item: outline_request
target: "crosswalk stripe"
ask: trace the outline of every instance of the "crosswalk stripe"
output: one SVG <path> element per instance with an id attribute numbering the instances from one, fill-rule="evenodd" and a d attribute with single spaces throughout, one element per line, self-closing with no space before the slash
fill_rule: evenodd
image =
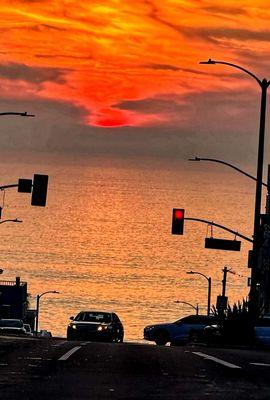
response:
<path id="1" fill-rule="evenodd" d="M 72 355 L 81 348 L 81 346 L 77 346 L 73 348 L 66 353 L 57 360 L 61 361 L 65 361 Z"/>
<path id="2" fill-rule="evenodd" d="M 198 352 L 193 352 L 193 354 L 197 355 L 204 358 L 204 359 L 208 359 L 215 362 L 230 368 L 239 369 L 241 369 L 241 367 L 223 360 L 209 355 L 204 353 Z"/>

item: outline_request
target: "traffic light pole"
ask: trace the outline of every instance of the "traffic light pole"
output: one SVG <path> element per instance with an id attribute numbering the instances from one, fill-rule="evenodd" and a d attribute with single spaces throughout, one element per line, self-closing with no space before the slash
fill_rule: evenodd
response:
<path id="1" fill-rule="evenodd" d="M 253 240 L 250 238 L 238 232 L 224 226 L 219 224 L 215 223 L 212 221 L 196 218 L 185 217 L 184 219 L 187 220 L 195 221 L 205 223 L 209 225 L 215 226 L 228 232 L 232 233 L 236 236 L 240 237 L 245 240 L 249 242 L 253 243 Z"/>

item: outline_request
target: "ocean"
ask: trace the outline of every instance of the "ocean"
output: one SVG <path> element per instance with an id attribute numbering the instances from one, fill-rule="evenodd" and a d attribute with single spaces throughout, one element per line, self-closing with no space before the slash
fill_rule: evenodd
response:
<path id="1" fill-rule="evenodd" d="M 252 244 L 242 241 L 241 252 L 204 249 L 204 239 L 212 234 L 209 225 L 185 220 L 184 236 L 171 235 L 172 208 L 185 208 L 186 217 L 206 219 L 226 226 L 247 236 L 252 237 L 255 183 L 242 175 L 223 166 L 200 162 L 196 163 L 183 160 L 156 160 L 144 158 L 116 158 L 85 156 L 78 158 L 68 156 L 54 156 L 42 153 L 34 155 L 3 155 L 0 164 L 1 185 L 17 183 L 18 178 L 32 178 L 34 173 L 49 174 L 47 207 L 30 207 L 30 194 L 18 193 L 15 188 L 0 192 L 0 203 L 3 207 L 2 219 L 17 218 L 23 220 L 21 224 L 9 223 L 1 224 L 0 266 L 4 271 L 1 280 L 14 280 L 16 276 L 27 282 L 30 296 L 30 308 L 36 308 L 36 296 L 46 291 L 55 290 L 61 293 L 44 295 L 40 301 L 40 329 L 50 330 L 54 336 L 65 336 L 69 317 L 75 315 L 81 310 L 111 310 L 116 311 L 125 326 L 125 340 L 142 342 L 144 325 L 172 321 L 195 312 L 192 307 L 175 301 L 184 301 L 199 306 L 200 313 L 205 313 L 207 305 L 207 280 L 198 275 L 187 275 L 187 271 L 193 270 L 212 277 L 212 304 L 216 303 L 216 296 L 221 294 L 222 269 L 226 266 L 231 270 L 227 278 L 227 293 L 230 304 L 247 296 L 248 292 L 247 281 L 250 271 L 247 267 L 247 254 Z M 214 237 L 234 239 L 234 235 L 215 228 L 212 233 Z"/>

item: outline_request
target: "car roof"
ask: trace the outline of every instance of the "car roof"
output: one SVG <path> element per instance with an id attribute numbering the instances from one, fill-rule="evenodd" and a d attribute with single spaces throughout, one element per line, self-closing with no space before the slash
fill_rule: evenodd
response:
<path id="1" fill-rule="evenodd" d="M 116 312 L 111 311 L 97 310 L 81 310 L 83 311 L 79 311 L 78 314 L 81 313 L 92 313 L 90 312 L 99 313 L 106 313 L 111 314 Z"/>
<path id="2" fill-rule="evenodd" d="M 0 318 L 0 321 L 17 321 L 24 322 L 20 319 L 14 319 L 4 318 Z"/>

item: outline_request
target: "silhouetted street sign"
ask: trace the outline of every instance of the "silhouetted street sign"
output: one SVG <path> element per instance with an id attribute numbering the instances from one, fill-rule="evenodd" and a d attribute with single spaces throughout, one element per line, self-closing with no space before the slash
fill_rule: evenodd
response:
<path id="1" fill-rule="evenodd" d="M 220 239 L 212 238 L 206 238 L 205 241 L 205 248 L 216 249 L 225 250 L 236 251 L 240 251 L 241 245 L 241 241 L 233 240 Z"/>
<path id="2" fill-rule="evenodd" d="M 48 185 L 48 175 L 44 175 L 34 174 L 33 187 L 32 194 L 31 205 L 36 206 L 46 206 L 47 189 Z"/>
<path id="3" fill-rule="evenodd" d="M 18 192 L 25 193 L 31 193 L 32 191 L 32 180 L 30 179 L 19 179 L 18 182 Z"/>

